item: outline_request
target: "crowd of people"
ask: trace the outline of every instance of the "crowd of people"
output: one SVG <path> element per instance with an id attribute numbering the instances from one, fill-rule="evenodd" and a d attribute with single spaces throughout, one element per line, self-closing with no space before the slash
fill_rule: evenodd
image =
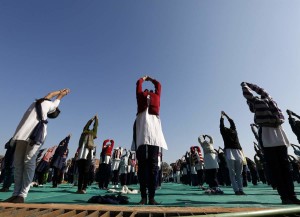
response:
<path id="1" fill-rule="evenodd" d="M 277 104 L 269 94 L 262 88 L 254 84 L 243 82 L 241 84 L 243 94 L 249 107 L 250 112 L 254 113 L 254 122 L 250 126 L 256 140 L 254 143 L 254 149 L 256 153 L 253 160 L 252 160 L 245 155 L 239 142 L 237 130 L 234 121 L 223 111 L 221 112 L 220 125 L 220 130 L 224 143 L 224 148 L 217 148 L 213 147 L 213 138 L 208 135 L 200 135 L 198 139 L 203 151 L 203 154 L 200 148 L 196 149 L 193 145 L 185 155 L 172 164 L 172 171 L 171 179 L 179 183 L 198 185 L 203 189 L 204 180 L 209 186 L 204 193 L 213 194 L 224 194 L 219 186 L 232 186 L 233 190 L 236 195 L 246 195 L 243 188 L 247 186 L 247 181 L 251 181 L 255 186 L 260 181 L 265 184 L 269 185 L 278 192 L 283 204 L 300 204 L 300 200 L 297 197 L 294 188 L 294 181 L 299 183 L 300 179 L 299 166 L 299 146 L 290 143 L 281 124 L 284 122 L 284 116 Z M 290 125 L 293 131 L 300 142 L 300 116 L 289 110 L 287 110 Z M 289 155 L 287 149 L 291 145 L 297 157 Z M 231 127 L 225 127 L 224 122 L 224 116 L 228 121 Z"/>
<path id="2" fill-rule="evenodd" d="M 128 190 L 128 185 L 138 184 L 141 197 L 139 205 L 156 205 L 160 204 L 155 200 L 155 192 L 161 185 L 162 180 L 172 182 L 195 186 L 199 186 L 207 194 L 224 194 L 221 186 L 231 186 L 235 195 L 241 196 L 246 194 L 244 189 L 250 181 L 254 186 L 261 182 L 269 185 L 278 192 L 283 204 L 300 204 L 294 190 L 294 181 L 300 183 L 299 163 L 298 158 L 288 154 L 287 148 L 291 145 L 296 156 L 300 156 L 300 146 L 290 143 L 282 127 L 284 116 L 277 104 L 265 90 L 256 85 L 245 82 L 241 83 L 242 91 L 250 110 L 254 115 L 254 122 L 250 126 L 256 140 L 253 145 L 256 155 L 251 159 L 245 155 L 239 141 L 237 129 L 233 119 L 225 112 L 221 110 L 220 125 L 220 133 L 224 142 L 224 147 L 214 147 L 214 141 L 211 135 L 204 134 L 198 136 L 199 146 L 193 146 L 179 159 L 175 162 L 170 164 L 169 172 L 163 173 L 162 162 L 163 150 L 169 150 L 162 130 L 160 118 L 160 105 L 161 83 L 147 75 L 138 79 L 136 86 L 137 112 L 133 127 L 133 137 L 130 151 L 123 147 L 115 147 L 114 139 L 104 139 L 98 163 L 96 160 L 97 156 L 96 152 L 97 148 L 94 141 L 97 137 L 98 123 L 98 115 L 93 116 L 85 125 L 78 141 L 78 147 L 74 157 L 68 159 L 69 151 L 68 145 L 72 134 L 68 135 L 56 145 L 47 149 L 43 148 L 43 144 L 47 135 L 47 128 L 48 118 L 52 119 L 57 118 L 60 112 L 58 106 L 62 98 L 69 94 L 70 90 L 66 88 L 61 90 L 52 92 L 34 102 L 29 106 L 11 139 L 5 144 L 6 152 L 1 165 L 1 173 L 0 180 L 3 184 L 0 192 L 7 192 L 14 182 L 14 187 L 12 196 L 3 202 L 24 203 L 29 191 L 30 187 L 38 187 L 52 181 L 52 188 L 57 188 L 59 184 L 66 182 L 77 186 L 76 194 L 85 194 L 89 185 L 96 182 L 100 189 L 108 189 L 110 183 L 112 188 L 122 188 L 121 193 Z M 287 109 L 290 126 L 300 142 L 300 116 Z M 143 84 L 146 80 L 153 84 L 154 90 L 143 89 Z M 228 122 L 230 126 L 225 126 L 224 119 Z"/>

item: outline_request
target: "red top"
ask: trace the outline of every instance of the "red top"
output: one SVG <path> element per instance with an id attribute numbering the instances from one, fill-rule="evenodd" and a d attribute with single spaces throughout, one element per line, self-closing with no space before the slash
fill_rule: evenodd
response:
<path id="1" fill-rule="evenodd" d="M 161 89 L 161 85 L 157 80 L 153 79 L 152 82 L 154 84 L 155 88 L 155 92 L 152 93 L 148 91 L 146 92 L 144 92 L 142 88 L 142 83 L 145 81 L 141 78 L 137 81 L 136 90 L 136 94 L 138 109 L 137 107 L 138 111 L 136 112 L 140 113 L 144 112 L 148 106 L 147 101 L 147 96 L 150 95 L 150 100 L 149 109 L 148 107 L 149 114 L 155 115 L 159 115 L 160 107 L 160 101 Z"/>
<path id="2" fill-rule="evenodd" d="M 114 140 L 110 140 L 108 139 L 104 141 L 103 144 L 102 149 L 102 153 L 100 153 L 108 156 L 111 156 L 112 154 L 112 150 L 114 146 Z M 110 142 L 110 143 L 108 146 L 107 143 Z"/>

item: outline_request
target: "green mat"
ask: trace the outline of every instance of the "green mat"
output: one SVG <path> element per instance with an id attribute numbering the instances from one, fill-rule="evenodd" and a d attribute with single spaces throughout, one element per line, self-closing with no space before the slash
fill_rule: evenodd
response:
<path id="1" fill-rule="evenodd" d="M 231 207 L 261 207 L 265 208 L 272 207 L 276 207 L 281 208 L 294 206 L 292 205 L 281 205 L 281 201 L 276 190 L 274 190 L 269 186 L 263 184 L 259 184 L 256 186 L 250 185 L 243 189 L 247 196 L 236 196 L 231 187 L 224 187 L 220 188 L 224 191 L 224 195 L 208 195 L 204 193 L 204 191 L 196 187 L 173 183 L 163 183 L 161 189 L 156 190 L 156 200 L 162 204 L 158 206 L 167 207 L 209 207 L 207 206 L 224 207 L 228 208 Z M 41 187 L 32 187 L 25 202 L 28 203 L 39 203 L 43 204 L 48 203 L 69 204 L 92 205 L 87 203 L 88 199 L 96 195 L 104 196 L 106 194 L 111 194 L 104 190 L 100 190 L 96 184 L 88 187 L 87 194 L 76 194 L 77 187 L 70 184 L 62 184 L 55 188 L 51 188 L 51 182 Z M 138 206 L 137 204 L 140 200 L 140 194 L 126 194 L 129 198 L 129 202 L 128 206 Z M 11 196 L 13 187 L 12 186 L 10 192 L 0 192 L 0 200 L 3 200 Z M 297 195 L 300 194 L 300 185 L 295 182 L 295 190 Z M 128 188 L 138 189 L 139 185 L 132 185 Z"/>

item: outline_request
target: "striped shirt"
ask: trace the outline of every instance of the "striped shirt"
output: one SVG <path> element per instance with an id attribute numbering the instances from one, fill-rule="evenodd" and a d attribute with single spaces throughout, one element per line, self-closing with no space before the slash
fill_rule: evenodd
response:
<path id="1" fill-rule="evenodd" d="M 284 122 L 284 117 L 281 110 L 278 108 L 277 104 L 272 98 L 264 89 L 259 87 L 256 85 L 249 83 L 244 82 L 241 84 L 242 88 L 244 97 L 246 98 L 251 112 L 255 114 L 254 118 L 254 122 L 257 124 L 261 126 L 276 127 L 280 125 Z M 261 96 L 260 98 L 256 96 L 253 95 L 252 91 L 256 92 L 257 94 Z"/>
<path id="2" fill-rule="evenodd" d="M 204 161 L 200 148 L 199 151 L 195 153 L 198 161 L 199 162 L 203 163 Z"/>
<path id="3" fill-rule="evenodd" d="M 192 159 L 191 157 L 191 164 L 194 165 L 201 163 L 203 163 L 204 162 L 200 147 L 196 146 L 191 146 L 193 147 L 190 147 Z"/>

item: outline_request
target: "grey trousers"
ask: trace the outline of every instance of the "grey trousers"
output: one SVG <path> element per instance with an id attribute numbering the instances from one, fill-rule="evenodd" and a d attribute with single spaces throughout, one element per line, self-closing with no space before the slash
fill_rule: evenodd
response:
<path id="1" fill-rule="evenodd" d="M 15 181 L 13 196 L 21 196 L 26 199 L 29 189 L 30 189 L 30 185 L 33 180 L 34 175 L 36 166 L 36 158 L 39 150 L 41 146 L 39 145 L 29 145 L 29 142 L 20 140 L 16 141 L 16 147 L 14 157 L 14 183 Z"/>

